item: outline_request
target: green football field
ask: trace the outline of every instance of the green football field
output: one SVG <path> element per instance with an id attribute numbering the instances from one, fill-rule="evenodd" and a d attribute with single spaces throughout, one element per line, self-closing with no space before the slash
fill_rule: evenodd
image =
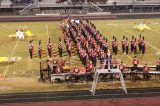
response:
<path id="1" fill-rule="evenodd" d="M 78 83 L 71 86 L 66 84 L 67 83 L 57 84 L 43 83 L 38 81 L 39 75 L 39 64 L 41 60 L 38 57 L 38 42 L 41 38 L 43 49 L 43 55 L 42 60 L 46 60 L 48 58 L 47 49 L 47 40 L 50 35 L 53 46 L 53 52 L 58 55 L 58 50 L 57 46 L 59 37 L 63 37 L 60 27 L 60 22 L 55 22 L 6 22 L 0 23 L 0 57 L 21 57 L 21 60 L 11 64 L 5 63 L 0 63 L 0 75 L 5 73 L 6 79 L 0 79 L 0 93 L 11 92 L 30 92 L 43 91 L 72 90 L 87 89 L 91 88 L 91 83 Z M 109 41 L 109 45 L 111 50 L 111 45 L 112 35 L 116 36 L 119 42 L 121 48 L 121 40 L 124 35 L 128 37 L 129 41 L 131 40 L 131 36 L 134 35 L 138 39 L 140 34 L 145 37 L 146 45 L 147 49 L 146 50 L 146 54 L 142 55 L 141 53 L 138 53 L 137 56 L 139 59 L 141 65 L 148 63 L 148 65 L 155 65 L 157 60 L 160 55 L 160 19 L 159 18 L 155 19 L 149 19 L 115 20 L 106 20 L 92 21 L 96 26 L 103 36 L 107 37 Z M 14 38 L 8 38 L 9 35 L 15 34 L 16 29 L 24 29 L 24 31 L 31 31 L 34 35 L 34 37 L 28 37 L 23 40 L 18 41 Z M 113 56 L 118 58 L 119 61 L 123 61 L 127 66 L 131 66 L 132 62 L 132 58 L 134 57 L 134 54 L 129 52 L 129 55 L 123 54 L 120 48 L 117 56 L 113 55 Z M 141 87 L 156 86 L 160 87 L 160 84 L 155 81 L 151 81 L 145 82 L 142 81 L 137 84 L 133 82 L 127 81 L 126 82 L 127 87 Z M 70 60 L 70 64 L 72 68 L 76 64 L 82 66 L 77 54 L 76 49 L 77 48 L 73 48 L 74 50 L 72 58 Z M 34 46 L 34 59 L 30 60 L 28 50 L 29 41 L 33 39 Z M 141 22 L 145 22 L 147 26 L 152 29 L 142 31 L 142 32 L 136 30 L 134 27 L 135 26 L 141 23 Z M 68 62 L 69 60 L 68 54 L 66 53 L 66 49 L 64 44 L 63 49 L 63 56 Z M 112 83 L 108 82 L 105 86 L 101 85 L 100 84 L 99 88 L 113 88 Z M 113 84 L 115 88 L 119 86 L 119 82 Z M 59 58 L 59 55 L 56 56 Z"/>

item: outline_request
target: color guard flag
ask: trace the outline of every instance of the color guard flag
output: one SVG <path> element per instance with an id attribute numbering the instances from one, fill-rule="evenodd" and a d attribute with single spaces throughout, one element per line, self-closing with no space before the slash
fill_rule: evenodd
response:
<path id="1" fill-rule="evenodd" d="M 142 23 L 136 26 L 133 27 L 139 31 L 142 31 L 152 29 L 145 24 L 146 23 Z"/>

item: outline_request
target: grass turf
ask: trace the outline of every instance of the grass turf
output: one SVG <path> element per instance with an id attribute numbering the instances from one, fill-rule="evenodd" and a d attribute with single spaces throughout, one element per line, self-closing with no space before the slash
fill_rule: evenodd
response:
<path id="1" fill-rule="evenodd" d="M 38 82 L 39 74 L 39 62 L 41 61 L 38 57 L 38 42 L 40 38 L 42 40 L 43 52 L 43 56 L 42 61 L 48 58 L 46 47 L 48 38 L 50 35 L 53 46 L 53 52 L 58 54 L 57 44 L 58 42 L 58 38 L 62 36 L 61 30 L 59 26 L 60 22 L 23 22 L 17 23 L 0 23 L 0 48 L 1 52 L 0 53 L 0 57 L 3 56 L 10 57 L 16 43 L 16 39 L 7 37 L 11 34 L 15 34 L 16 29 L 21 29 L 25 26 L 24 30 L 26 31 L 29 30 L 36 36 L 32 38 L 25 38 L 22 42 L 22 40 L 18 41 L 18 44 L 15 50 L 14 56 L 18 56 L 22 57 L 22 60 L 9 65 L 8 69 L 6 72 L 6 78 L 0 80 L 1 84 L 0 93 L 9 92 L 24 92 L 39 91 L 62 90 L 72 90 L 87 89 L 91 89 L 91 83 L 87 84 L 83 83 L 74 84 L 74 86 L 70 86 L 65 84 L 51 84 Z M 92 21 L 96 26 L 98 30 L 102 33 L 102 35 L 108 38 L 110 43 L 113 35 L 117 37 L 120 47 L 121 45 L 120 43 L 124 34 L 126 36 L 131 40 L 131 36 L 134 35 L 138 39 L 140 33 L 145 37 L 147 44 L 147 48 L 145 56 L 139 53 L 137 55 L 140 61 L 140 64 L 148 63 L 150 65 L 155 65 L 156 60 L 160 55 L 160 49 L 159 42 L 160 38 L 159 34 L 160 26 L 160 19 L 159 18 L 155 19 L 149 19 L 119 20 L 106 20 Z M 129 81 L 126 82 L 127 87 L 160 87 L 160 84 L 155 81 L 141 82 L 138 84 L 133 83 Z M 134 57 L 134 53 L 129 53 L 129 57 L 120 50 L 117 56 L 113 55 L 113 57 L 117 57 L 118 59 L 123 61 L 127 66 L 131 65 L 132 58 Z M 34 40 L 35 56 L 33 60 L 29 59 L 28 47 L 29 41 L 29 40 L 33 39 Z M 145 21 L 152 30 L 146 30 L 142 32 L 136 31 L 133 27 Z M 78 56 L 75 51 L 71 60 L 71 68 L 77 63 L 81 67 L 81 63 L 79 60 Z M 7 64 L 0 64 L 0 74 L 3 74 L 6 69 Z M 102 86 L 105 84 L 100 84 L 99 88 L 118 88 L 115 86 Z M 68 56 L 66 52 L 62 55 L 64 55 L 65 59 L 68 60 Z M 46 25 L 48 26 L 48 30 L 49 34 L 47 34 L 47 29 Z M 66 51 L 65 46 L 63 46 L 65 52 Z M 111 42 L 110 45 L 111 48 Z"/>

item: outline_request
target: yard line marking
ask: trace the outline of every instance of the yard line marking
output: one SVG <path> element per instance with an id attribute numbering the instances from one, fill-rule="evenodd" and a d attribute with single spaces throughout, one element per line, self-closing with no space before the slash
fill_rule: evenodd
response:
<path id="1" fill-rule="evenodd" d="M 46 29 L 48 38 L 50 38 L 48 26 L 48 24 L 46 24 Z"/>
<path id="2" fill-rule="evenodd" d="M 146 42 L 149 46 L 158 51 L 160 51 L 160 49 L 159 49 L 156 47 L 152 45 L 148 42 Z"/>
<path id="3" fill-rule="evenodd" d="M 19 40 L 20 39 L 17 39 L 16 43 L 12 52 L 10 58 L 12 58 L 14 54 L 18 44 Z M 4 72 L 3 73 L 4 77 L 5 76 L 7 72 L 11 62 L 10 60 Z M 26 26 L 26 23 L 23 28 L 23 31 Z"/>

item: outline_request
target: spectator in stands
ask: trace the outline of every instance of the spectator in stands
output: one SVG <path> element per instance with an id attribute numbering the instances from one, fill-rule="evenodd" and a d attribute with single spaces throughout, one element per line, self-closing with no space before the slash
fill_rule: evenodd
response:
<path id="1" fill-rule="evenodd" d="M 143 78 L 144 80 L 148 80 L 149 76 L 148 74 L 149 72 L 149 68 L 147 64 L 145 64 L 143 68 L 143 74 L 144 72 Z"/>
<path id="2" fill-rule="evenodd" d="M 160 56 L 156 63 L 156 71 L 160 71 Z"/>
<path id="3" fill-rule="evenodd" d="M 56 3 L 62 3 L 68 1 L 66 0 L 57 0 Z"/>
<path id="4" fill-rule="evenodd" d="M 9 0 L 12 2 L 11 5 L 12 6 L 23 6 L 31 4 L 35 1 L 33 0 Z"/>

